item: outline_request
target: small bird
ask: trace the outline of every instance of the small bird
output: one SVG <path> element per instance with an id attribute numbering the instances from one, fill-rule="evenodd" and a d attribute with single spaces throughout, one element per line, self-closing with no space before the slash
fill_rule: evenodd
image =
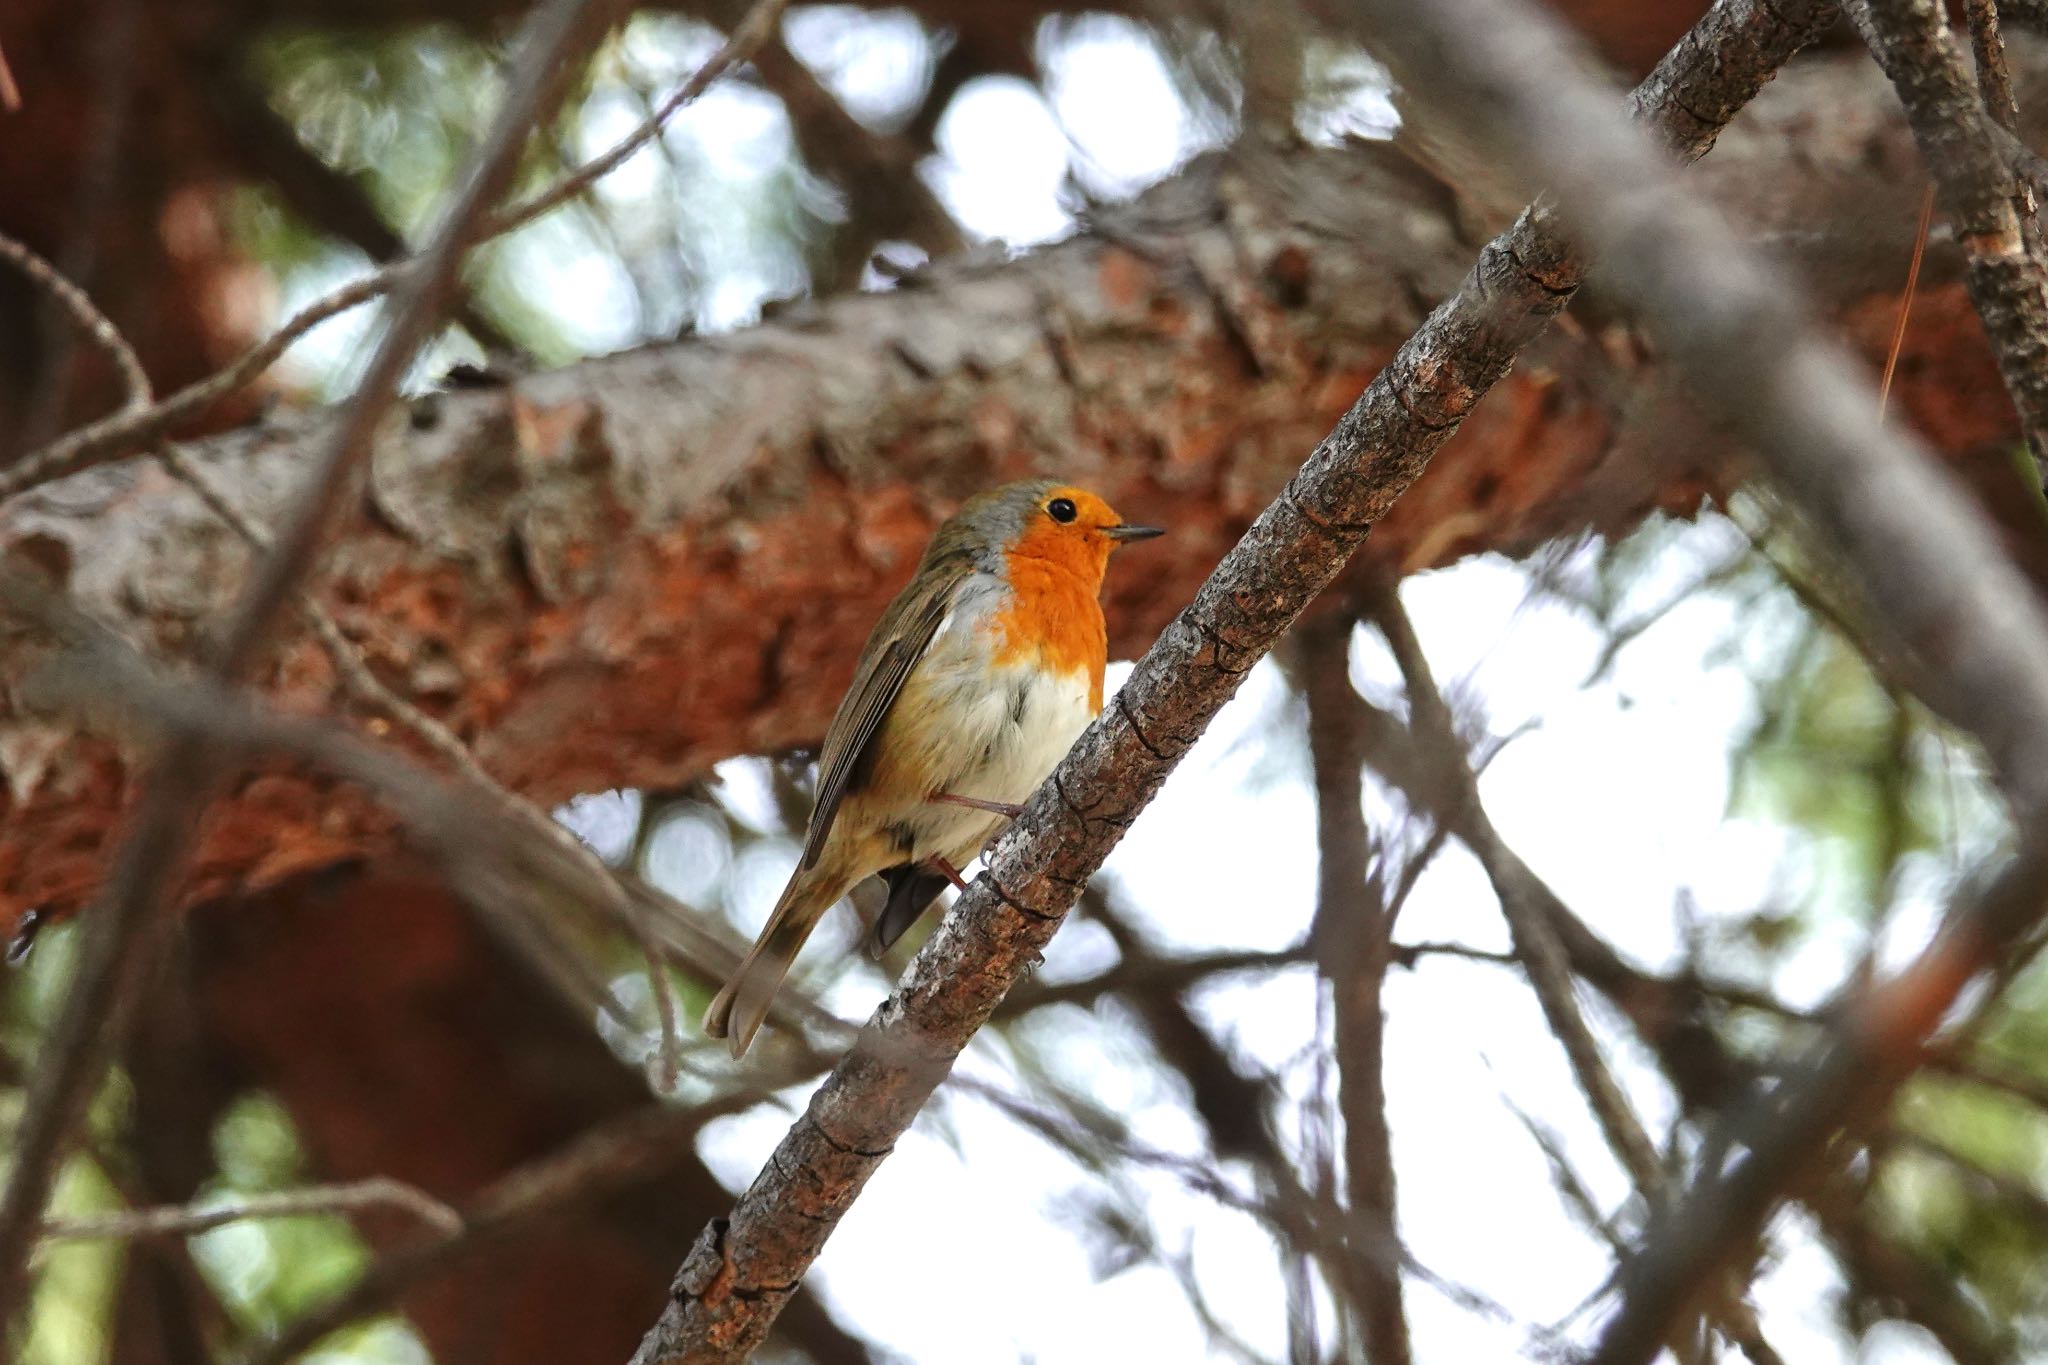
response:
<path id="1" fill-rule="evenodd" d="M 1162 534 L 1159 528 L 1127 524 L 1100 496 L 1045 478 L 1013 483 L 974 496 L 937 530 L 910 582 L 887 607 L 862 650 L 851 686 L 830 723 L 820 752 L 816 795 L 800 862 L 753 947 L 708 1008 L 702 1025 L 709 1036 L 728 1038 L 735 1059 L 748 1048 L 795 957 L 824 913 L 869 875 L 883 876 L 889 893 L 868 942 L 877 957 L 911 926 L 948 883 L 965 888 L 958 872 L 1063 758 L 1102 704 L 1107 632 L 1098 597 L 1110 553 L 1121 544 Z"/>

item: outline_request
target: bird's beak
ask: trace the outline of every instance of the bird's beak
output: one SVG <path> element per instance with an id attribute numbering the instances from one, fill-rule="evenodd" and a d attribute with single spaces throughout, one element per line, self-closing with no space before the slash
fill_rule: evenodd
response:
<path id="1" fill-rule="evenodd" d="M 1120 524 L 1104 528 L 1104 534 L 1118 543 L 1149 539 L 1165 534 L 1164 528 L 1127 524 Z"/>

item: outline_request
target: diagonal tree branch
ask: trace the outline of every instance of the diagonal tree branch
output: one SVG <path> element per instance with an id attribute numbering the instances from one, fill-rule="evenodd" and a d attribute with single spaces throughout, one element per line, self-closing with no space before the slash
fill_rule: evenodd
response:
<path id="1" fill-rule="evenodd" d="M 1845 551 L 1890 628 L 1928 662 L 1929 699 L 1981 739 L 2025 833 L 2020 853 L 1955 913 L 1912 967 L 1856 996 L 1821 1049 L 1734 1131 L 1749 1153 L 1726 1171 L 1711 1172 L 1681 1202 L 1651 1223 L 1594 1358 L 1606 1365 L 1650 1360 L 1727 1264 L 1752 1242 L 1791 1184 L 1813 1167 L 1840 1126 L 1884 1102 L 1921 1056 L 1921 1045 L 1959 993 L 2037 926 L 2048 903 L 2048 857 L 2036 828 L 2048 788 L 2048 629 L 2025 581 L 1996 551 L 1993 532 L 1911 438 L 1877 423 L 1873 392 L 1812 326 L 1796 291 L 1738 251 L 1727 229 L 1689 197 L 1652 146 L 1613 114 L 1598 82 L 1580 72 L 1566 35 L 1530 11 L 1494 0 L 1380 1 L 1367 5 L 1378 34 L 1434 74 L 1448 97 L 1481 114 L 1517 164 L 1551 184 L 1607 271 L 1602 280 L 1689 370 L 1698 395 L 1766 457 L 1822 528 Z"/>
<path id="2" fill-rule="evenodd" d="M 190 849 L 198 816 L 224 772 L 211 745 L 195 734 L 181 734 L 166 743 L 103 894 L 85 926 L 76 978 L 49 1036 L 17 1135 L 14 1163 L 0 1207 L 0 1332 L 13 1318 L 26 1282 L 26 1262 L 56 1168 L 104 1068 L 108 1046 L 162 930 L 170 880 Z M 261 566 L 207 660 L 210 673 L 226 682 L 238 681 L 259 658 L 299 580 L 308 569 L 408 365 L 437 322 L 478 218 L 508 184 L 529 129 L 550 109 L 572 59 L 607 29 L 616 0 L 552 0 L 528 25 L 519 65 L 487 137 L 475 153 L 464 182 L 443 211 L 403 291 L 393 298 L 384 332 L 352 400 L 327 436 L 288 525 Z"/>
<path id="3" fill-rule="evenodd" d="M 1849 0 L 1843 8 L 1894 84 L 1967 260 L 1966 284 L 1995 351 L 2033 457 L 2048 480 L 2048 272 L 2028 244 L 2030 190 L 2015 179 L 1996 135 L 2013 106 L 1994 24 L 1980 29 L 1979 60 L 1985 62 L 1985 96 L 1995 102 L 1988 109 L 1973 87 L 1943 7 L 1934 0 Z"/>
<path id="4" fill-rule="evenodd" d="M 354 245 L 381 266 L 409 256 L 409 243 L 387 220 L 360 182 L 326 161 L 305 143 L 291 121 L 279 114 L 234 56 L 224 55 L 209 72 L 208 94 L 217 118 L 232 134 L 223 139 L 253 179 L 270 183 L 293 211 L 317 229 Z M 450 313 L 487 352 L 518 355 L 522 348 L 467 296 L 454 299 Z"/>
<path id="5" fill-rule="evenodd" d="M 23 273 L 57 305 L 108 356 L 122 382 L 124 393 L 123 413 L 134 412 L 149 406 L 152 388 L 136 352 L 118 330 L 80 287 L 32 249 L 13 239 L 0 234 L 0 257 Z"/>
<path id="6" fill-rule="evenodd" d="M 727 1218 L 707 1226 L 678 1273 L 670 1303 L 635 1355 L 637 1363 L 739 1359 L 757 1347 L 838 1222 L 970 1039 L 1041 950 L 1104 857 L 1248 672 L 1335 573 L 1511 362 L 1570 300 L 1583 267 L 1535 210 L 1487 248 L 1461 290 L 1432 314 L 1239 542 L 990 854 L 989 866 L 941 926 Z M 1818 29 L 1826 4 L 1719 2 L 1643 86 L 1640 112 L 1677 150 L 1696 156 L 1710 146 L 1720 127 Z"/>

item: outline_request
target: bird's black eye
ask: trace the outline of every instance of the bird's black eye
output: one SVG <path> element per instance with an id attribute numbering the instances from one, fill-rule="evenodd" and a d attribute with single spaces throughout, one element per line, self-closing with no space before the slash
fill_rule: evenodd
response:
<path id="1" fill-rule="evenodd" d="M 1062 497 L 1054 499 L 1046 505 L 1046 511 L 1055 521 L 1063 524 L 1073 522 L 1077 515 L 1077 507 L 1071 499 Z"/>

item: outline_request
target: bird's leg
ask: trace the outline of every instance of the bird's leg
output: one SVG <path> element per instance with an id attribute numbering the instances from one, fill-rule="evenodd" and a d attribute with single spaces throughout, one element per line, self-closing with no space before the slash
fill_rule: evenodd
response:
<path id="1" fill-rule="evenodd" d="M 1022 812 L 1023 808 L 1020 804 L 993 801 L 946 792 L 934 793 L 930 800 L 942 802 L 999 815 L 1014 821 Z"/>
<path id="2" fill-rule="evenodd" d="M 926 860 L 950 881 L 955 889 L 964 893 L 969 887 L 957 869 L 946 859 L 936 854 Z"/>

